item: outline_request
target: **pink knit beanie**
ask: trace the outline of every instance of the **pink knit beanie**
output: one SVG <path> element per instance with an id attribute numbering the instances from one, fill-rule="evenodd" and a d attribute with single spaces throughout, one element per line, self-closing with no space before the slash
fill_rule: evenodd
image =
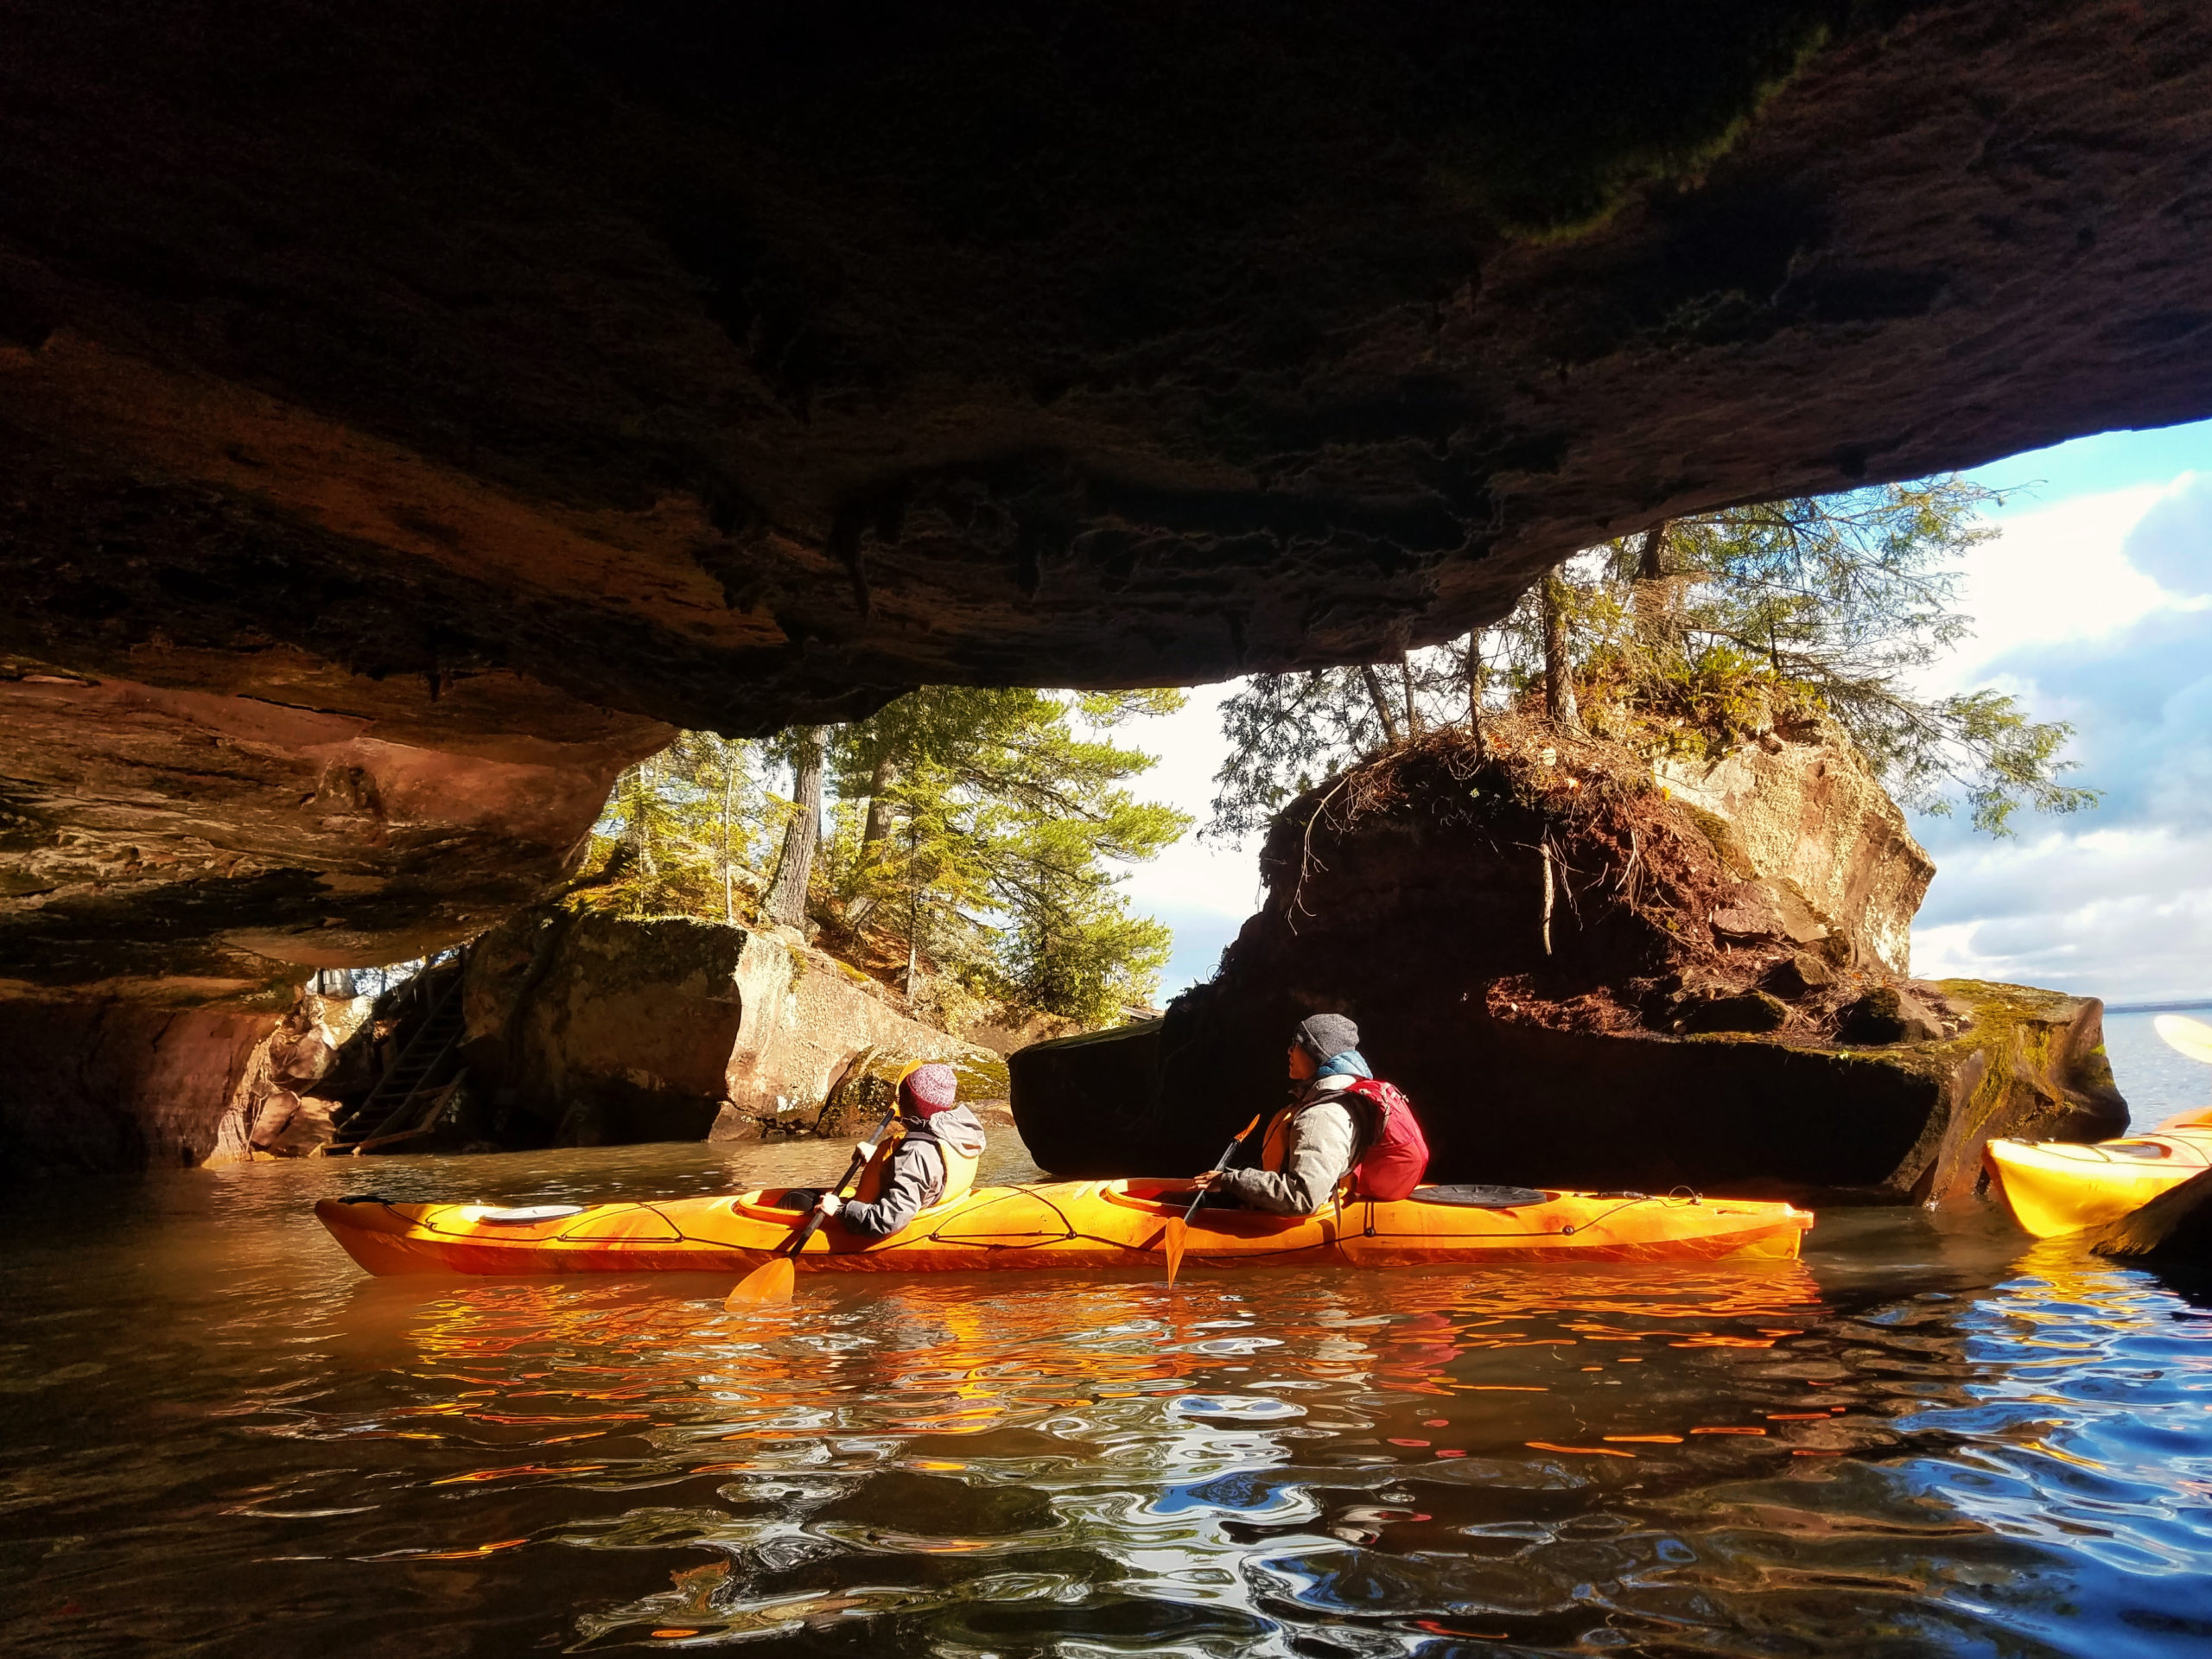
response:
<path id="1" fill-rule="evenodd" d="M 926 1117 L 952 1107 L 957 1103 L 957 1078 L 953 1068 L 940 1062 L 922 1065 L 908 1074 L 899 1084 L 899 1092 L 902 1109 L 912 1116 Z"/>

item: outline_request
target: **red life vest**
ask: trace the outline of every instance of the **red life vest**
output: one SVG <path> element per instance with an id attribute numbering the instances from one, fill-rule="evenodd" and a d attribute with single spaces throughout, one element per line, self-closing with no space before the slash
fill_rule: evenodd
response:
<path id="1" fill-rule="evenodd" d="M 1353 1079 L 1343 1092 L 1358 1096 L 1373 1108 L 1377 1124 L 1350 1174 L 1351 1192 L 1353 1198 L 1392 1202 L 1408 1198 L 1421 1182 L 1431 1155 L 1427 1141 L 1408 1099 L 1394 1084 L 1380 1079 Z"/>

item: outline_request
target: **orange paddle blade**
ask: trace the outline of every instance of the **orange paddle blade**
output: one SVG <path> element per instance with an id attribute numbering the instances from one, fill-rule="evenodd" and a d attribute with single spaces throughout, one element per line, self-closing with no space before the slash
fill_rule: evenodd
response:
<path id="1" fill-rule="evenodd" d="M 1177 1216 L 1167 1220 L 1163 1236 L 1163 1247 L 1166 1265 L 1166 1283 L 1172 1287 L 1176 1281 L 1184 1251 L 1187 1225 L 1183 1217 Z"/>
<path id="2" fill-rule="evenodd" d="M 734 1310 L 750 1305 L 789 1303 L 795 1289 L 795 1266 L 788 1255 L 779 1255 L 750 1272 L 730 1292 L 724 1303 L 726 1309 Z"/>

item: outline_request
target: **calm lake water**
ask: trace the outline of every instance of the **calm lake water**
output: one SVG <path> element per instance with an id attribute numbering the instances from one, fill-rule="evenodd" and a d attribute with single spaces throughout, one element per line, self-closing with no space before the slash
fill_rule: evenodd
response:
<path id="1" fill-rule="evenodd" d="M 2118 1087 L 2129 1102 L 2133 1126 L 2141 1128 L 2186 1109 L 2212 1106 L 2212 1066 L 2181 1055 L 2156 1034 L 2154 1013 L 2107 1013 L 2104 1022 L 2107 1049 Z M 2212 1003 L 2183 1010 L 2190 1017 L 2212 1024 Z"/>
<path id="2" fill-rule="evenodd" d="M 725 1280 L 369 1281 L 313 1222 L 314 1198 L 371 1187 L 395 1197 L 553 1198 L 689 1192 L 834 1175 L 844 1151 L 821 1144 L 745 1151 L 658 1147 L 473 1159 L 315 1161 L 12 1191 L 0 1226 L 0 1648 L 22 1654 L 496 1655 L 745 1645 L 762 1654 L 1000 1656 L 1459 1654 L 2203 1656 L 2212 1643 L 2212 1298 L 2016 1233 L 1985 1212 L 1838 1211 L 1822 1217 L 1805 1262 L 1751 1268 L 1194 1273 L 1179 1287 L 1116 1277 L 806 1278 L 791 1308 L 723 1313 Z"/>

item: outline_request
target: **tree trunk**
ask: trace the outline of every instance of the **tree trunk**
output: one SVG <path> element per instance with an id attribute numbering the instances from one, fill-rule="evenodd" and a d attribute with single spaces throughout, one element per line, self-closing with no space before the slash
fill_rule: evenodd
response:
<path id="1" fill-rule="evenodd" d="M 916 880 L 914 865 L 918 839 L 918 825 L 910 818 L 909 870 L 908 874 L 910 894 L 908 935 L 909 949 L 903 992 L 912 1014 L 918 959 L 920 906 L 919 888 Z"/>
<path id="2" fill-rule="evenodd" d="M 1398 660 L 1401 683 L 1403 693 L 1406 728 L 1409 734 L 1417 737 L 1422 733 L 1422 724 L 1416 702 L 1408 652 L 1401 651 Z"/>
<path id="3" fill-rule="evenodd" d="M 726 751 L 722 756 L 724 783 L 721 817 L 722 880 L 726 923 L 734 924 L 734 917 L 731 847 L 731 836 L 734 800 L 734 767 Z"/>
<path id="4" fill-rule="evenodd" d="M 1542 590 L 1543 645 L 1547 712 L 1553 723 L 1563 731 L 1580 735 L 1583 730 L 1573 684 L 1567 614 L 1568 599 L 1565 581 L 1554 570 L 1545 575 Z"/>
<path id="5" fill-rule="evenodd" d="M 1399 731 L 1392 713 L 1389 702 L 1378 676 L 1371 664 L 1362 664 L 1361 673 L 1373 707 L 1383 728 L 1386 742 L 1394 744 L 1399 740 Z"/>
<path id="6" fill-rule="evenodd" d="M 869 803 L 864 823 L 858 866 L 865 873 L 873 868 L 881 857 L 881 849 L 890 832 L 893 810 L 887 795 L 896 781 L 896 768 L 889 754 L 879 759 L 872 772 L 869 787 Z M 856 897 L 847 913 L 848 923 L 855 931 L 864 925 L 878 903 L 874 894 L 863 893 Z"/>
<path id="7" fill-rule="evenodd" d="M 1676 585 L 1665 567 L 1665 539 L 1669 525 L 1663 523 L 1643 532 L 1637 550 L 1637 567 L 1631 598 L 1636 638 L 1644 657 L 1656 659 L 1669 653 L 1675 629 L 1674 611 L 1676 601 Z"/>
<path id="8" fill-rule="evenodd" d="M 887 798 L 888 791 L 896 781 L 896 769 L 890 756 L 887 754 L 877 761 L 872 772 L 869 788 L 869 803 L 863 830 L 861 862 L 865 866 L 873 852 L 890 832 L 891 807 Z"/>
<path id="9" fill-rule="evenodd" d="M 777 866 L 763 909 L 764 916 L 772 923 L 803 929 L 811 868 L 819 839 L 823 764 L 823 728 L 802 728 L 793 792 L 797 810 L 786 828 Z"/>
<path id="10" fill-rule="evenodd" d="M 1478 760 L 1488 760 L 1486 734 L 1483 717 L 1483 705 L 1486 689 L 1487 671 L 1482 655 L 1480 630 L 1472 630 L 1467 637 L 1465 665 L 1465 676 L 1469 702 L 1468 722 Z"/>

